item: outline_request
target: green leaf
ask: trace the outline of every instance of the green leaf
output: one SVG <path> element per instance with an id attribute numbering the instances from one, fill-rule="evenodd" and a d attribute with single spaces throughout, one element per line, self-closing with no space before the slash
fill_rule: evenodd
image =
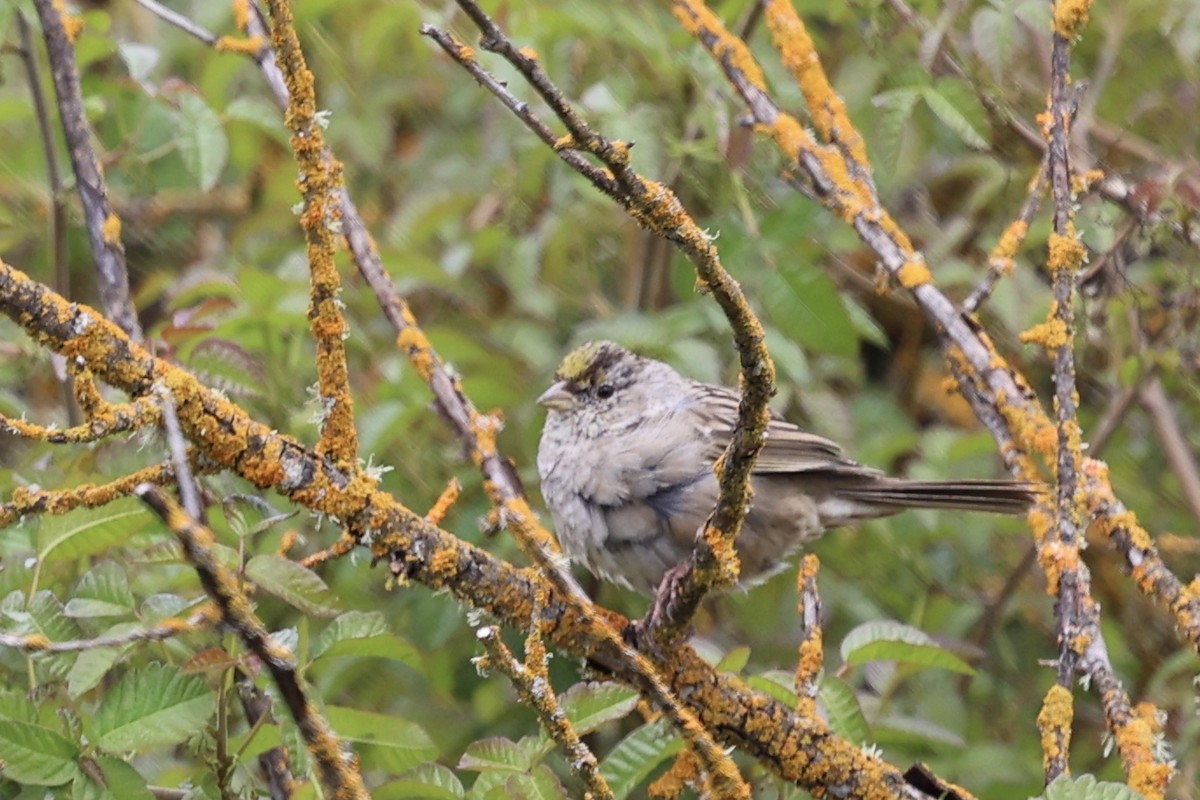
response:
<path id="1" fill-rule="evenodd" d="M 601 772 L 618 800 L 628 797 L 662 762 L 680 752 L 683 746 L 682 739 L 672 731 L 666 722 L 661 721 L 644 725 L 633 731 L 614 747 L 601 764 Z"/>
<path id="2" fill-rule="evenodd" d="M 82 776 L 72 784 L 72 800 L 153 800 L 154 796 L 147 786 L 146 780 L 129 763 L 117 758 L 102 755 L 90 760 L 90 770 L 80 770 Z"/>
<path id="3" fill-rule="evenodd" d="M 382 614 L 376 611 L 367 612 L 352 610 L 338 616 L 320 634 L 312 648 L 312 659 L 338 656 L 377 657 L 398 661 L 416 667 L 421 663 L 420 654 L 415 647 L 405 640 L 391 633 Z"/>
<path id="4" fill-rule="evenodd" d="M 482 771 L 527 771 L 532 768 L 534 761 L 534 754 L 528 749 L 509 739 L 502 737 L 493 737 L 475 741 L 468 745 L 457 765 L 459 769 Z"/>
<path id="5" fill-rule="evenodd" d="M 35 724 L 14 720 L 6 720 L 0 726 L 0 761 L 4 763 L 3 773 L 6 778 L 22 783 L 43 786 L 59 786 L 76 778 L 78 772 L 77 763 L 79 752 L 77 744 L 56 731 Z"/>
<path id="6" fill-rule="evenodd" d="M 585 682 L 576 684 L 559 696 L 559 703 L 577 733 L 582 736 L 595 730 L 608 723 L 625 717 L 637 706 L 638 695 L 634 690 L 612 683 Z"/>
<path id="7" fill-rule="evenodd" d="M 770 670 L 759 675 L 750 676 L 747 681 L 751 687 L 766 694 L 790 708 L 794 708 L 797 703 L 798 697 L 794 689 L 794 674 L 781 670 Z"/>
<path id="8" fill-rule="evenodd" d="M 232 100 L 225 108 L 224 115 L 227 120 L 236 120 L 246 122 L 265 133 L 282 145 L 288 145 L 288 132 L 283 122 L 282 114 L 278 107 L 263 98 L 240 95 Z"/>
<path id="9" fill-rule="evenodd" d="M 36 707 L 24 692 L 5 689 L 0 689 L 0 718 L 7 720 L 14 720 L 31 723 L 35 722 L 38 716 Z"/>
<path id="10" fill-rule="evenodd" d="M 68 617 L 96 617 L 119 616 L 131 613 L 135 604 L 124 570 L 113 561 L 105 561 L 89 570 L 79 581 L 72 597 L 68 601 L 64 610 Z"/>
<path id="11" fill-rule="evenodd" d="M 776 270 L 765 275 L 763 290 L 763 302 L 773 324 L 794 341 L 817 352 L 850 356 L 857 352 L 858 338 L 835 284 L 818 266 L 792 259 L 782 259 Z"/>
<path id="12" fill-rule="evenodd" d="M 974 126 L 966 115 L 944 91 L 949 86 L 948 82 L 935 87 L 929 86 L 921 88 L 921 96 L 926 104 L 938 119 L 961 139 L 967 146 L 980 150 L 989 150 L 989 143 Z M 961 103 L 962 98 L 955 98 Z"/>
<path id="13" fill-rule="evenodd" d="M 877 142 L 874 148 L 881 164 L 887 167 L 894 167 L 898 164 L 905 131 L 912 117 L 914 108 L 921 95 L 921 87 L 906 87 L 885 92 L 875 96 L 873 103 L 881 111 L 876 116 L 876 135 Z"/>
<path id="14" fill-rule="evenodd" d="M 175 134 L 178 150 L 189 173 L 196 178 L 200 189 L 207 192 L 216 185 L 228 157 L 229 143 L 219 117 L 199 95 L 185 91 L 178 94 L 176 98 L 178 105 L 175 118 L 176 126 Z"/>
<path id="15" fill-rule="evenodd" d="M 434 763 L 425 763 L 391 781 L 372 790 L 371 795 L 374 800 L 407 800 L 411 798 L 419 798 L 423 800 L 460 800 L 465 794 L 462 784 L 452 770 L 440 764 Z"/>
<path id="16" fill-rule="evenodd" d="M 320 577 L 314 572 L 291 560 L 276 554 L 260 554 L 250 559 L 245 570 L 247 577 L 267 592 L 278 597 L 304 613 L 320 616 L 333 616 L 340 610 L 338 600 Z"/>
<path id="17" fill-rule="evenodd" d="M 143 750 L 152 746 L 174 744 L 186 740 L 202 729 L 215 711 L 214 695 L 199 676 L 184 674 L 174 666 L 152 664 L 145 668 L 126 672 L 111 690 L 106 693 L 94 718 L 90 736 L 97 746 L 108 751 Z"/>
<path id="18" fill-rule="evenodd" d="M 841 655 L 846 664 L 853 666 L 872 661 L 895 661 L 946 669 L 968 675 L 974 674 L 974 670 L 958 657 L 939 646 L 923 631 L 895 621 L 875 621 L 860 625 L 847 634 L 841 645 Z"/>
<path id="19" fill-rule="evenodd" d="M 130 643 L 122 646 L 95 648 L 81 652 L 67 674 L 68 694 L 72 699 L 76 699 L 96 686 L 114 665 L 134 644 Z M 104 632 L 103 636 L 122 636 L 142 627 L 141 624 L 128 622 L 115 625 Z"/>
<path id="20" fill-rule="evenodd" d="M 739 673 L 744 669 L 748 662 L 751 654 L 751 648 L 744 646 L 733 649 L 728 653 L 716 664 L 716 670 L 734 673 Z"/>
<path id="21" fill-rule="evenodd" d="M 503 797 L 513 800 L 565 800 L 568 796 L 564 787 L 547 765 L 541 763 L 530 773 L 518 773 L 510 775 L 505 782 Z M 489 798 L 496 794 L 494 790 L 488 794 Z"/>
<path id="22" fill-rule="evenodd" d="M 1016 18 L 1012 13 L 992 7 L 984 7 L 974 14 L 971 21 L 970 36 L 973 49 L 991 72 L 993 79 L 999 80 L 1003 76 L 1012 55 Z"/>
<path id="23" fill-rule="evenodd" d="M 1124 784 L 1111 782 L 1099 782 L 1093 775 L 1082 775 L 1075 777 L 1064 775 L 1056 779 L 1048 786 L 1038 800 L 1142 800 L 1141 796 Z"/>
<path id="24" fill-rule="evenodd" d="M 58 516 L 45 517 L 41 521 L 37 535 L 38 559 L 45 561 L 56 559 L 75 559 L 99 553 L 126 542 L 150 522 L 152 517 L 145 508 L 118 501 L 99 509 L 83 509 Z"/>
<path id="25" fill-rule="evenodd" d="M 399 772 L 438 756 L 438 748 L 426 732 L 416 723 L 394 716 L 345 707 L 331 706 L 325 710 L 328 721 L 339 737 L 347 741 L 375 746 L 387 750 L 387 762 L 390 769 Z"/>
<path id="26" fill-rule="evenodd" d="M 869 741 L 869 727 L 853 688 L 840 678 L 826 676 L 822 681 L 818 691 L 818 696 L 831 728 L 843 737 L 856 744 L 861 745 Z"/>

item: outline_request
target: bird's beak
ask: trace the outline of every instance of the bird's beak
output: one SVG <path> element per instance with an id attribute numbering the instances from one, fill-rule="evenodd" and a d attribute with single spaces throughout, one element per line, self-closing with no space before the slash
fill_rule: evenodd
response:
<path id="1" fill-rule="evenodd" d="M 565 411 L 574 406 L 575 399 L 572 393 L 568 390 L 566 381 L 559 380 L 554 383 L 538 398 L 537 403 L 548 409 L 558 411 Z"/>

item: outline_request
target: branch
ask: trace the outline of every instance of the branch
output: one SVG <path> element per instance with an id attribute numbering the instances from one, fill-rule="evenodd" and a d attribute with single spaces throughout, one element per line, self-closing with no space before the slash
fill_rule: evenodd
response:
<path id="1" fill-rule="evenodd" d="M 92 145 L 92 134 L 85 115 L 73 42 L 83 23 L 77 19 L 68 19 L 53 0 L 34 0 L 46 43 L 60 116 L 81 202 L 96 269 L 100 295 L 107 315 L 134 339 L 142 339 L 142 333 L 131 298 L 124 249 L 120 236 L 120 221 L 112 210 L 99 162 Z"/>
<path id="2" fill-rule="evenodd" d="M 624 665 L 624 656 L 607 631 L 624 629 L 629 622 L 616 613 L 604 612 L 607 629 L 601 629 L 543 576 L 511 566 L 433 526 L 361 476 L 350 475 L 295 440 L 257 422 L 187 372 L 151 356 L 91 308 L 71 303 L 0 261 L 0 309 L 45 347 L 72 357 L 80 356 L 98 377 L 134 395 L 145 394 L 156 379 L 172 390 L 184 435 L 204 457 L 264 489 L 273 488 L 309 509 L 336 516 L 356 539 L 368 538 L 375 557 L 391 560 L 403 569 L 402 576 L 435 589 L 447 589 L 463 603 L 489 612 L 507 624 L 526 631 L 533 622 L 530 599 L 545 590 L 544 618 L 553 620 L 544 634 L 553 647 L 609 667 L 617 680 L 653 696 L 645 676 Z M 783 778 L 807 787 L 850 797 L 873 791 L 882 797 L 923 798 L 896 769 L 836 735 L 818 718 L 805 718 L 729 674 L 718 673 L 688 646 L 679 646 L 670 661 L 660 665 L 660 680 L 688 711 L 725 744 L 739 747 Z"/>
<path id="3" fill-rule="evenodd" d="M 219 611 L 221 620 L 233 628 L 251 652 L 267 667 L 315 762 L 325 794 L 336 800 L 368 800 L 370 796 L 363 785 L 356 756 L 349 755 L 305 691 L 295 670 L 293 653 L 271 641 L 270 634 L 252 611 L 248 598 L 239 589 L 236 577 L 223 567 L 214 553 L 215 537 L 209 529 L 190 516 L 173 500 L 157 487 L 142 485 L 135 492 L 161 518 L 180 540 L 188 560 L 192 562 L 207 593 Z"/>

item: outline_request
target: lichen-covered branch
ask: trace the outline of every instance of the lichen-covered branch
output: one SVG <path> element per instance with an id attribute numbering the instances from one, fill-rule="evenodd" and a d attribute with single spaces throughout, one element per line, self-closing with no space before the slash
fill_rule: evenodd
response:
<path id="1" fill-rule="evenodd" d="M 700 535 L 692 559 L 666 575 L 644 627 L 649 639 L 662 647 L 679 640 L 703 598 L 711 589 L 732 585 L 737 580 L 738 564 L 733 545 L 751 499 L 749 479 L 755 458 L 763 443 L 768 414 L 767 403 L 774 392 L 774 367 L 765 346 L 763 330 L 736 281 L 724 270 L 710 236 L 698 226 L 669 188 L 638 174 L 629 165 L 629 145 L 609 140 L 588 125 L 542 68 L 535 54 L 516 46 L 478 5 L 470 0 L 459 0 L 459 5 L 481 31 L 481 48 L 501 55 L 524 77 L 564 125 L 568 133 L 554 141 L 555 151 L 583 151 L 602 161 L 613 179 L 595 183 L 622 206 L 637 223 L 676 245 L 694 265 L 700 290 L 712 294 L 730 322 L 742 369 L 742 395 L 738 422 L 728 449 L 715 465 L 721 488 L 718 503 Z M 473 52 L 430 25 L 422 30 L 436 40 L 451 57 L 478 76 L 485 71 L 475 62 Z M 523 104 L 506 102 L 530 127 L 544 129 Z M 485 87 L 502 98 L 507 93 L 500 82 L 492 79 L 481 81 Z"/>
<path id="2" fill-rule="evenodd" d="M 307 66 L 293 23 L 290 3 L 285 0 L 268 0 L 272 21 L 272 42 L 288 89 L 289 103 L 284 121 L 291 132 L 290 142 L 299 168 L 298 187 L 303 197 L 301 222 L 307 245 L 307 257 L 311 278 L 311 296 L 308 314 L 312 333 L 317 348 L 318 398 L 321 418 L 319 451 L 348 466 L 356 463 L 358 445 L 344 341 L 349 331 L 342 309 L 340 281 L 334 261 L 335 232 L 340 232 L 340 222 L 334 199 L 342 184 L 341 166 L 325 145 L 317 108 L 313 76 Z"/>
<path id="3" fill-rule="evenodd" d="M 253 612 L 248 598 L 239 588 L 237 579 L 222 566 L 214 552 L 215 537 L 209 529 L 190 516 L 173 500 L 156 486 L 143 485 L 137 489 L 138 496 L 159 515 L 180 541 L 187 557 L 194 567 L 206 592 L 218 610 L 222 621 L 235 630 L 248 649 L 267 667 L 317 766 L 325 796 L 339 800 L 364 800 L 370 797 L 362 781 L 357 759 L 338 740 L 328 723 L 306 694 L 295 668 L 293 654 L 272 641 L 266 628 Z"/>
<path id="4" fill-rule="evenodd" d="M 90 307 L 72 304 L 0 261 L 0 309 L 47 349 L 84 360 L 98 378 L 136 396 L 146 395 L 157 380 L 170 389 L 175 399 L 183 433 L 203 457 L 262 488 L 272 488 L 313 510 L 336 516 L 356 539 L 369 542 L 374 555 L 398 566 L 401 577 L 437 589 L 447 589 L 457 598 L 523 631 L 533 623 L 533 599 L 546 590 L 543 618 L 551 621 L 543 632 L 548 644 L 569 654 L 590 659 L 611 669 L 613 677 L 653 697 L 646 676 L 624 665 L 624 655 L 606 630 L 599 628 L 539 573 L 509 565 L 437 528 L 377 488 L 374 482 L 351 474 L 287 436 L 249 418 L 243 410 L 204 386 L 191 374 L 151 356 Z M 874 794 L 881 797 L 923 798 L 895 768 L 835 735 L 820 719 L 799 717 L 793 710 L 705 663 L 690 647 L 680 646 L 653 672 L 697 721 L 726 745 L 737 746 L 777 774 L 804 787 L 847 796 Z M 630 623 L 619 615 L 595 609 L 605 616 L 608 630 L 622 630 Z"/>
<path id="5" fill-rule="evenodd" d="M 570 768 L 581 778 L 591 794 L 598 800 L 614 798 L 612 790 L 599 770 L 599 764 L 591 750 L 581 740 L 559 703 L 549 679 L 546 648 L 540 637 L 540 625 L 535 622 L 526 641 L 526 661 L 522 664 L 503 643 L 496 628 L 487 625 L 478 629 L 477 637 L 487 650 L 488 656 L 475 659 L 476 667 L 482 670 L 497 669 L 510 679 L 524 703 L 534 709 L 542 726 L 567 755 Z"/>
<path id="6" fill-rule="evenodd" d="M 92 132 L 85 113 L 73 43 L 82 25 L 81 19 L 68 17 L 61 4 L 50 0 L 34 0 L 47 48 L 60 117 L 81 202 L 87 232 L 96 268 L 99 291 L 107 315 L 134 339 L 141 339 L 142 333 L 131 298 L 119 219 L 112 210 L 99 161 L 92 144 Z"/>

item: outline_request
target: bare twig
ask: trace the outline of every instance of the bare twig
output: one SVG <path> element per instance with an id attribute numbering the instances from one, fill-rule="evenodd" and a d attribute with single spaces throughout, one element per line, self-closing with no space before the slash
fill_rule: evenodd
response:
<path id="1" fill-rule="evenodd" d="M 52 0 L 34 0 L 46 43 L 60 116 L 83 209 L 86 226 L 95 263 L 100 294 L 107 315 L 133 338 L 142 339 L 142 333 L 131 298 L 119 220 L 113 212 L 108 197 L 108 192 L 92 142 L 91 130 L 85 115 L 72 38 L 68 33 L 64 15 Z"/>
<path id="2" fill-rule="evenodd" d="M 1154 428 L 1167 460 L 1175 474 L 1193 516 L 1200 523 L 1200 471 L 1188 442 L 1188 437 L 1179 426 L 1175 413 L 1158 377 L 1153 377 L 1141 387 L 1139 394 L 1143 409 L 1147 414 Z"/>

